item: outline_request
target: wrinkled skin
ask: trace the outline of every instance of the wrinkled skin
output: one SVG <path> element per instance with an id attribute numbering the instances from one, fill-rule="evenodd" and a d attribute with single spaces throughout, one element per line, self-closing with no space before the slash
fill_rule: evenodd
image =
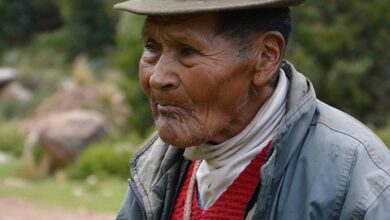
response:
<path id="1" fill-rule="evenodd" d="M 147 17 L 143 30 L 144 51 L 139 64 L 139 78 L 142 86 L 149 99 L 156 126 L 160 136 L 166 143 L 179 147 L 187 147 L 205 143 L 220 143 L 239 133 L 251 120 L 265 101 L 272 93 L 273 89 L 267 84 L 278 68 L 273 66 L 266 78 L 263 64 L 259 65 L 259 58 L 263 63 L 267 61 L 266 56 L 260 45 L 258 50 L 254 50 L 252 56 L 244 58 L 238 56 L 238 46 L 233 42 L 215 34 L 216 18 L 215 14 L 208 13 L 184 16 L 154 17 Z M 275 62 L 275 65 L 281 61 L 279 56 Z"/>

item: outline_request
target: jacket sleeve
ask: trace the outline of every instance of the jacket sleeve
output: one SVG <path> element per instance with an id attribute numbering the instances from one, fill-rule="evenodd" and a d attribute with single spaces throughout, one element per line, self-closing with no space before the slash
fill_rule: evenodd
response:
<path id="1" fill-rule="evenodd" d="M 388 186 L 374 202 L 368 209 L 364 218 L 366 220 L 386 220 L 390 219 L 390 186 Z"/>
<path id="2" fill-rule="evenodd" d="M 129 189 L 127 192 L 125 197 L 122 203 L 122 205 L 116 218 L 116 220 L 143 220 L 141 208 L 139 206 L 132 191 Z"/>

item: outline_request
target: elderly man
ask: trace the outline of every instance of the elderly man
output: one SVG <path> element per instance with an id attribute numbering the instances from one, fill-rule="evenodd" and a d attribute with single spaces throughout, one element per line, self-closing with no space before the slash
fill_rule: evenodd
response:
<path id="1" fill-rule="evenodd" d="M 288 7 L 301 3 L 301 0 L 211 0 L 207 1 L 189 0 L 133 0 L 116 5 L 117 8 L 140 14 L 147 15 L 143 31 L 144 51 L 139 64 L 139 80 L 149 99 L 158 133 L 134 157 L 131 164 L 130 188 L 117 218 L 121 220 L 140 219 L 276 219 L 289 220 L 320 219 L 390 219 L 390 153 L 381 141 L 363 125 L 351 117 L 317 100 L 312 84 L 289 63 L 283 59 L 291 28 Z"/>

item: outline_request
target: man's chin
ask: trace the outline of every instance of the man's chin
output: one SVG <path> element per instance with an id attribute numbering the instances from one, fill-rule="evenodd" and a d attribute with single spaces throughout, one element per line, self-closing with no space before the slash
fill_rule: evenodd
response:
<path id="1" fill-rule="evenodd" d="M 159 131 L 159 135 L 160 137 L 164 142 L 165 143 L 166 143 L 173 146 L 180 148 L 185 148 L 193 146 L 194 145 L 189 145 L 187 142 L 171 138 L 172 137 L 168 137 L 163 134 L 162 135 Z"/>
<path id="2" fill-rule="evenodd" d="M 188 128 L 184 128 L 167 125 L 166 124 L 160 125 L 156 123 L 157 130 L 160 137 L 164 142 L 173 146 L 180 148 L 184 148 L 198 145 L 203 143 L 204 139 L 199 134 L 199 132 L 195 132 Z M 198 134 L 199 135 L 194 135 L 194 134 Z"/>

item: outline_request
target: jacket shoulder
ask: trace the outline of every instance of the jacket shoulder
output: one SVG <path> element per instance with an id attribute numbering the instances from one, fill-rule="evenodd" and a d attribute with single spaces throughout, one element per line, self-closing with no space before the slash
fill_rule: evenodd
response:
<path id="1" fill-rule="evenodd" d="M 322 102 L 318 101 L 316 119 L 313 124 L 318 130 L 323 139 L 329 142 L 345 148 L 349 148 L 351 150 L 357 150 L 357 156 L 367 155 L 369 156 L 368 160 L 375 164 L 377 168 L 382 170 L 390 176 L 390 151 L 377 135 L 362 123 L 351 116 Z"/>
<path id="2" fill-rule="evenodd" d="M 316 131 L 314 135 L 319 137 L 329 147 L 327 152 L 331 152 L 328 156 L 333 157 L 337 157 L 339 153 L 344 154 L 339 158 L 349 157 L 351 162 L 345 180 L 345 186 L 343 199 L 345 204 L 340 212 L 340 219 L 348 219 L 352 217 L 358 219 L 363 219 L 366 214 L 370 210 L 378 209 L 383 211 L 384 206 L 390 207 L 390 151 L 382 141 L 368 128 L 360 122 L 349 115 L 323 103 L 318 100 L 316 119 L 313 126 Z M 379 215 L 379 212 L 370 211 Z M 381 219 L 380 217 L 374 219 Z"/>

